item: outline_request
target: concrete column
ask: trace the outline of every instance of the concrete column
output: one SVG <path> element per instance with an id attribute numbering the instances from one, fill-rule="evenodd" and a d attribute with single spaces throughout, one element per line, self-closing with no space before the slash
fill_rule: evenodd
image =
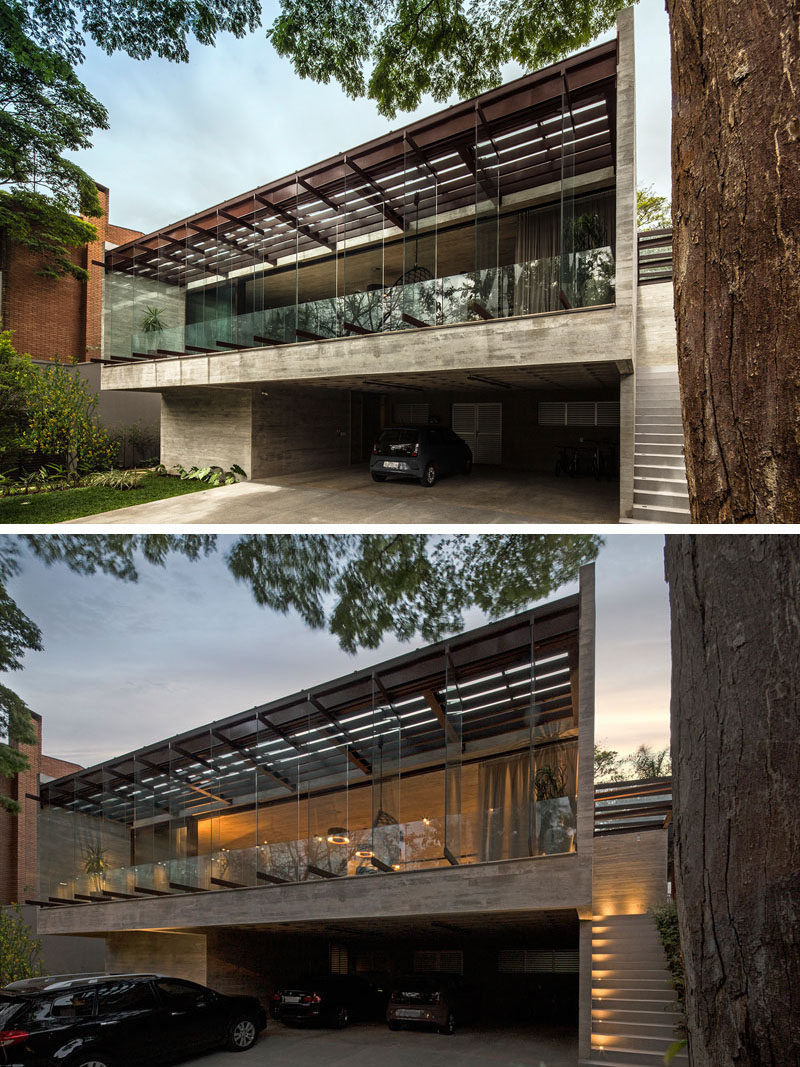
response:
<path id="1" fill-rule="evenodd" d="M 594 706 L 595 682 L 595 572 L 594 563 L 581 567 L 579 590 L 580 599 L 579 620 L 578 749 L 577 845 L 582 861 L 592 863 L 594 824 Z"/>
<path id="2" fill-rule="evenodd" d="M 616 151 L 616 306 L 622 322 L 625 350 L 617 353 L 619 359 L 631 359 L 635 372 L 638 281 L 637 277 L 638 259 L 636 209 L 636 180 L 634 18 L 633 9 L 629 7 L 619 13 L 617 21 L 618 39 Z M 635 380 L 633 375 L 621 381 L 620 391 L 621 413 L 620 440 L 620 518 L 632 518 L 633 496 Z"/>
<path id="3" fill-rule="evenodd" d="M 589 1058 L 591 1053 L 592 951 L 592 919 L 581 919 L 579 927 L 579 1006 L 578 1029 L 578 1059 L 582 1061 Z"/>
<path id="4" fill-rule="evenodd" d="M 619 511 L 620 519 L 630 519 L 633 515 L 634 490 L 635 441 L 635 374 L 627 374 L 620 379 L 620 437 L 619 460 L 620 495 Z"/>

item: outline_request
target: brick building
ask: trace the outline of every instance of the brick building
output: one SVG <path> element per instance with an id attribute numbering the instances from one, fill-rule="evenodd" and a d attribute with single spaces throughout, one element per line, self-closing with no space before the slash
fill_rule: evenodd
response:
<path id="1" fill-rule="evenodd" d="M 0 809 L 0 905 L 16 902 L 23 902 L 36 886 L 37 876 L 37 825 L 39 788 L 42 784 L 81 769 L 80 765 L 44 755 L 41 750 L 42 718 L 32 712 L 37 738 L 35 744 L 18 746 L 28 758 L 30 767 L 11 780 L 0 774 L 0 793 L 17 801 L 23 810 L 17 815 L 11 815 Z"/>
<path id="2" fill-rule="evenodd" d="M 69 276 L 57 279 L 43 277 L 35 273 L 40 263 L 39 257 L 22 247 L 0 237 L 0 316 L 3 328 L 13 330 L 15 347 L 39 360 L 86 361 L 101 354 L 104 271 L 100 264 L 107 250 L 141 236 L 138 231 L 109 223 L 109 191 L 105 186 L 97 185 L 104 215 L 92 221 L 97 230 L 97 240 L 75 251 L 73 259 L 89 272 L 88 283 L 81 282 Z"/>

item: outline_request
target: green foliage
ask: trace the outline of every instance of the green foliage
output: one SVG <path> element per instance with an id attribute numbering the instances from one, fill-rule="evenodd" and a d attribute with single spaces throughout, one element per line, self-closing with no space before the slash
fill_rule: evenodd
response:
<path id="1" fill-rule="evenodd" d="M 626 760 L 620 757 L 617 750 L 604 749 L 595 744 L 594 751 L 594 777 L 596 782 L 613 782 L 624 781 L 626 777 L 624 767 Z"/>
<path id="2" fill-rule="evenodd" d="M 66 155 L 90 147 L 93 130 L 108 128 L 107 112 L 78 79 L 74 68 L 83 61 L 86 38 L 90 38 L 109 54 L 121 50 L 138 60 L 156 56 L 182 62 L 188 60 L 188 39 L 211 45 L 219 32 L 230 32 L 239 37 L 260 24 L 260 4 L 253 0 L 115 0 L 100 5 L 93 0 L 0 0 L 0 188 L 0 218 L 0 231 L 41 257 L 40 273 L 54 277 L 68 274 L 83 280 L 88 274 L 72 260 L 71 251 L 97 236 L 94 227 L 74 215 L 95 218 L 102 214 L 96 186 L 90 177 Z"/>
<path id="3" fill-rule="evenodd" d="M 153 306 L 147 306 L 141 322 L 141 331 L 147 333 L 163 331 L 167 326 L 161 317 L 164 313 L 164 309 Z"/>
<path id="4" fill-rule="evenodd" d="M 74 217 L 77 212 L 95 218 L 102 213 L 93 179 L 64 154 L 90 147 L 90 136 L 94 128 L 107 128 L 107 112 L 78 79 L 69 62 L 38 29 L 36 10 L 46 5 L 0 0 L 0 187 L 0 223 L 0 231 L 41 258 L 41 273 L 55 278 L 68 273 L 81 280 L 87 277 L 86 271 L 74 262 L 70 251 L 97 236 L 91 224 Z"/>
<path id="5" fill-rule="evenodd" d="M 238 464 L 234 464 L 227 472 L 217 466 L 211 466 L 200 468 L 194 466 L 187 470 L 179 465 L 175 469 L 181 480 L 192 480 L 202 482 L 211 487 L 215 487 L 237 483 L 239 477 L 246 478 L 246 473 Z M 164 467 L 158 473 L 167 473 Z"/>
<path id="6" fill-rule="evenodd" d="M 279 54 L 289 58 L 299 76 L 327 84 L 334 79 L 351 98 L 369 94 L 382 114 L 393 118 L 399 110 L 414 110 L 425 93 L 442 102 L 454 94 L 463 100 L 500 83 L 502 65 L 514 60 L 528 70 L 537 69 L 589 44 L 596 36 L 612 27 L 626 0 L 563 0 L 557 5 L 543 6 L 535 0 L 314 0 L 281 0 L 281 12 L 267 33 Z"/>
<path id="7" fill-rule="evenodd" d="M 15 449 L 22 429 L 26 420 L 26 407 L 25 394 L 16 372 L 17 368 L 18 355 L 12 343 L 10 331 L 0 331 L 0 456 L 11 449 Z"/>
<path id="8" fill-rule="evenodd" d="M 19 904 L 13 904 L 8 907 L 0 908 L 0 989 L 12 982 L 34 977 L 43 973 L 40 962 L 41 941 L 34 938 L 22 915 L 22 910 Z"/>
<path id="9" fill-rule="evenodd" d="M 98 473 L 93 475 L 87 480 L 89 485 L 96 487 L 102 487 L 119 490 L 139 489 L 144 483 L 146 476 L 144 472 L 111 469 L 113 470 Z"/>
<path id="10" fill-rule="evenodd" d="M 26 652 L 41 649 L 41 633 L 38 627 L 24 614 L 7 592 L 5 585 L 19 570 L 16 550 L 12 538 L 4 537 L 0 543 L 0 674 L 22 668 L 22 658 Z M 0 685 L 0 776 L 11 777 L 28 767 L 28 759 L 15 746 L 36 743 L 36 734 L 29 708 L 15 692 L 4 685 Z M 19 804 L 0 793 L 0 808 L 10 812 L 18 812 Z"/>
<path id="11" fill-rule="evenodd" d="M 642 743 L 629 758 L 635 778 L 644 779 L 669 776 L 671 772 L 671 761 L 668 749 L 654 750 L 648 745 Z"/>
<path id="12" fill-rule="evenodd" d="M 671 764 L 668 749 L 654 750 L 649 745 L 641 744 L 634 753 L 621 757 L 617 750 L 604 749 L 595 744 L 594 751 L 594 779 L 599 782 L 616 782 L 634 779 L 648 779 L 658 777 L 668 777 L 671 773 Z"/>
<path id="13" fill-rule="evenodd" d="M 14 443 L 19 450 L 39 454 L 59 456 L 67 469 L 90 470 L 109 466 L 114 456 L 114 447 L 107 433 L 94 418 L 98 397 L 91 393 L 82 377 L 68 365 L 53 363 L 45 367 L 36 367 L 27 354 L 17 355 L 10 344 L 10 335 L 6 332 L 0 338 L 15 357 L 10 360 L 8 373 L 25 399 L 25 421 Z"/>
<path id="14" fill-rule="evenodd" d="M 652 185 L 637 190 L 637 225 L 639 230 L 648 230 L 664 228 L 672 227 L 671 212 L 671 203 L 667 197 L 656 195 Z"/>
<path id="15" fill-rule="evenodd" d="M 651 911 L 664 948 L 672 983 L 676 993 L 680 1011 L 685 1013 L 685 974 L 681 950 L 677 907 L 674 902 L 669 902 Z"/>
<path id="16" fill-rule="evenodd" d="M 567 769 L 560 766 L 554 768 L 546 764 L 538 769 L 534 777 L 534 788 L 536 799 L 541 801 L 551 799 L 555 799 L 566 795 L 567 779 Z"/>

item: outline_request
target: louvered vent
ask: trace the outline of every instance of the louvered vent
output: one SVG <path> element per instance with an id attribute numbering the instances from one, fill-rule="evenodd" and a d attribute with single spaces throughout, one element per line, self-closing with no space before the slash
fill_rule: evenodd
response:
<path id="1" fill-rule="evenodd" d="M 615 427 L 620 425 L 620 410 L 618 401 L 591 402 L 587 401 L 553 402 L 543 402 L 538 403 L 538 421 L 540 425 L 565 425 L 575 427 L 590 427 L 594 426 Z"/>
<path id="2" fill-rule="evenodd" d="M 433 972 L 463 974 L 463 952 L 459 950 L 419 950 L 414 952 L 414 973 L 428 973 Z"/>
<path id="3" fill-rule="evenodd" d="M 498 953 L 498 972 L 517 974 L 524 973 L 577 973 L 579 965 L 579 951 L 559 950 L 504 949 Z"/>
<path id="4" fill-rule="evenodd" d="M 393 416 L 395 424 L 399 426 L 424 426 L 428 424 L 429 420 L 429 405 L 426 403 L 415 403 L 402 402 L 393 404 Z"/>

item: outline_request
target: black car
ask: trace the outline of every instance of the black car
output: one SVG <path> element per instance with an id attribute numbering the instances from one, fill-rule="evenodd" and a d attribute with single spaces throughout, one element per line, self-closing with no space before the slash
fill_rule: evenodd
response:
<path id="1" fill-rule="evenodd" d="M 9 1067 L 137 1067 L 165 1064 L 217 1045 L 240 1052 L 251 1048 L 268 1021 L 262 1005 L 253 997 L 224 995 L 192 982 L 154 974 L 119 974 L 45 977 L 16 982 L 0 990 L 0 1063 Z"/>
<path id="2" fill-rule="evenodd" d="M 374 983 L 354 975 L 333 975 L 304 980 L 274 993 L 271 999 L 271 1014 L 288 1025 L 306 1022 L 343 1028 L 351 1022 L 381 1017 L 385 1003 L 385 995 Z"/>
<path id="3" fill-rule="evenodd" d="M 383 430 L 375 442 L 370 459 L 370 470 L 374 481 L 385 482 L 390 475 L 419 480 L 423 486 L 429 487 L 434 485 L 440 475 L 455 473 L 471 473 L 473 459 L 471 450 L 465 441 L 448 428 L 439 426 L 421 427 L 390 427 Z"/>

